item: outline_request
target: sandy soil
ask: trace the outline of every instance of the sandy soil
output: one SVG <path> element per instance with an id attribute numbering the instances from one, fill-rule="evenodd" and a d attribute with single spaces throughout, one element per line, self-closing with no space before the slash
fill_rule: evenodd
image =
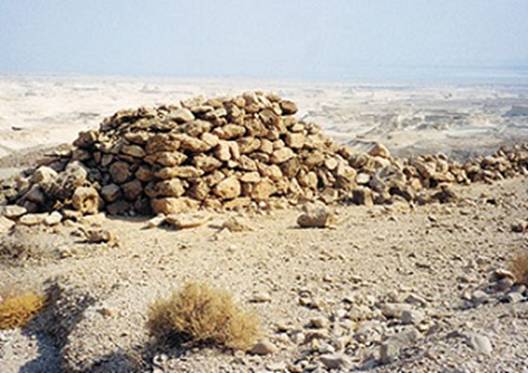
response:
<path id="1" fill-rule="evenodd" d="M 150 372 L 323 372 L 335 361 L 342 371 L 477 372 L 528 372 L 528 298 L 524 288 L 506 287 L 502 292 L 492 288 L 491 272 L 505 267 L 516 252 L 528 249 L 526 234 L 512 232 L 511 224 L 528 216 L 528 180 L 518 177 L 491 185 L 480 184 L 456 188 L 460 202 L 444 205 L 410 206 L 406 204 L 373 207 L 335 206 L 339 222 L 334 229 L 299 229 L 295 224 L 299 209 L 277 210 L 268 213 L 240 215 L 253 230 L 237 233 L 219 232 L 218 227 L 230 214 L 211 214 L 211 222 L 192 230 L 143 229 L 145 219 L 110 219 L 96 215 L 81 224 L 98 223 L 118 235 L 120 248 L 79 242 L 75 226 L 31 232 L 34 257 L 23 261 L 0 261 L 0 287 L 14 289 L 43 289 L 48 279 L 58 278 L 91 302 L 78 310 L 76 319 L 64 330 L 60 340 L 32 326 L 25 329 L 0 332 L 0 372 L 55 372 L 63 366 L 81 371 L 130 371 L 139 358 Z M 304 116 L 318 122 L 335 138 L 358 147 L 380 139 L 395 153 L 445 150 L 462 156 L 526 136 L 528 116 L 510 116 L 512 106 L 527 106 L 527 87 L 438 87 L 362 86 L 254 83 L 144 81 L 129 79 L 37 78 L 4 78 L 0 80 L 0 147 L 6 155 L 0 169 L 5 175 L 29 163 L 46 147 L 71 141 L 79 130 L 96 126 L 102 118 L 120 108 L 162 103 L 201 93 L 211 95 L 256 88 L 272 89 L 298 102 Z M 262 321 L 263 336 L 277 351 L 262 356 L 207 348 L 162 348 L 152 345 L 145 327 L 148 305 L 190 280 L 204 281 L 230 290 L 242 307 L 254 310 Z M 380 353 L 386 348 L 399 350 L 386 362 Z"/>
<path id="2" fill-rule="evenodd" d="M 281 371 L 289 365 L 304 370 L 321 369 L 320 355 L 333 350 L 340 340 L 348 343 L 344 353 L 350 363 L 346 370 L 403 371 L 464 371 L 471 372 L 522 371 L 527 365 L 528 302 L 499 303 L 502 293 L 492 293 L 484 304 L 478 305 L 463 299 L 489 284 L 491 271 L 505 267 L 514 253 L 527 247 L 526 236 L 511 231 L 510 225 L 527 214 L 527 180 L 513 179 L 492 186 L 480 185 L 460 189 L 461 202 L 450 205 L 433 205 L 410 208 L 406 204 L 371 208 L 352 206 L 337 207 L 339 223 L 335 229 L 298 229 L 295 223 L 298 212 L 294 210 L 275 211 L 267 215 L 244 216 L 254 231 L 218 235 L 217 226 L 227 219 L 227 215 L 214 215 L 210 224 L 195 229 L 176 231 L 160 229 L 142 230 L 143 221 L 95 218 L 118 235 L 122 246 L 113 250 L 94 244 L 88 252 L 81 244 L 70 246 L 70 256 L 60 260 L 50 259 L 14 267 L 5 264 L 0 267 L 1 278 L 11 286 L 40 288 L 47 278 L 61 275 L 95 295 L 96 301 L 87 308 L 69 333 L 67 344 L 77 349 L 63 356 L 69 363 L 87 366 L 118 352 L 132 354 L 150 343 L 144 328 L 146 311 L 151 301 L 190 280 L 204 281 L 230 290 L 241 304 L 256 311 L 262 320 L 263 330 L 279 351 L 264 357 L 226 353 L 213 349 L 180 351 L 162 350 L 146 356 L 150 369 L 158 366 L 165 371 L 211 372 L 221 371 Z M 6 371 L 39 371 L 26 369 L 40 359 L 54 369 L 61 355 L 44 336 L 1 332 L 0 357 Z M 389 365 L 378 364 L 380 344 L 390 335 L 411 329 L 418 331 L 418 338 L 406 347 L 399 360 Z M 423 320 L 415 325 L 403 325 L 398 317 L 391 319 L 381 315 L 387 303 L 405 304 L 423 314 Z M 319 344 L 304 343 L 304 338 L 315 331 L 307 326 L 314 317 L 324 320 Z M 493 350 L 489 355 L 470 346 L 467 341 L 473 333 L 488 338 Z M 258 293 L 270 299 L 261 303 L 251 302 Z M 109 309 L 110 317 L 101 316 L 100 309 Z M 42 357 L 40 350 L 49 352 Z"/>

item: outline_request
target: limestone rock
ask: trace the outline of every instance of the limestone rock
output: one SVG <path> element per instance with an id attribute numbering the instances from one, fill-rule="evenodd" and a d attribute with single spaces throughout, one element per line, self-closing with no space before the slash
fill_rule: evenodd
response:
<path id="1" fill-rule="evenodd" d="M 239 196 L 241 192 L 241 186 L 239 181 L 236 177 L 232 176 L 227 178 L 223 180 L 215 186 L 214 191 L 216 195 L 220 198 L 225 200 L 229 199 L 233 199 Z"/>
<path id="2" fill-rule="evenodd" d="M 84 214 L 96 214 L 99 210 L 99 195 L 95 189 L 91 187 L 78 187 L 75 191 L 72 197 L 72 204 L 74 208 Z"/>
<path id="3" fill-rule="evenodd" d="M 311 208 L 309 209 L 298 217 L 297 222 L 298 225 L 303 228 L 326 228 L 331 226 L 336 223 L 335 215 L 325 207 L 317 207 L 315 208 Z"/>
<path id="4" fill-rule="evenodd" d="M 197 209 L 199 205 L 199 202 L 193 199 L 187 197 L 183 197 L 175 198 L 170 197 L 168 198 L 160 198 L 151 200 L 151 205 L 152 209 L 155 214 L 164 214 L 166 215 L 175 214 L 192 211 Z"/>

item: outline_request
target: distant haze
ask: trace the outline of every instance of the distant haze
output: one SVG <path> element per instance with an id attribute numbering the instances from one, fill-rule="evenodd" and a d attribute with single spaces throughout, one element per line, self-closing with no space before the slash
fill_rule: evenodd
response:
<path id="1" fill-rule="evenodd" d="M 305 80 L 392 79 L 528 79 L 528 0 L 237 0 L 0 0 L 0 74 L 51 73 L 114 75 L 159 75 L 181 77 L 234 77 Z"/>

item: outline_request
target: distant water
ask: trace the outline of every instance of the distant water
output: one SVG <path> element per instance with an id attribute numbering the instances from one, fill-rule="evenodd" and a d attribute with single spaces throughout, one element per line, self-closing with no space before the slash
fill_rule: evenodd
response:
<path id="1" fill-rule="evenodd" d="M 380 67 L 373 66 L 369 67 L 357 68 L 353 70 L 348 69 L 341 69 L 313 72 L 310 75 L 317 79 L 323 79 L 358 82 L 397 82 L 420 83 L 476 84 L 504 84 L 523 85 L 528 84 L 528 66 L 489 66 L 485 67 L 479 66 L 439 66 L 435 67 L 427 66 L 422 66 L 390 67 L 386 66 Z"/>

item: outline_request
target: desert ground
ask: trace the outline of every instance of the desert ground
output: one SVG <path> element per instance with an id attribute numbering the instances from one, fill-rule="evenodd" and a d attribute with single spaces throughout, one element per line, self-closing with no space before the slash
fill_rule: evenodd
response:
<path id="1" fill-rule="evenodd" d="M 296 222 L 302 206 L 260 211 L 207 213 L 208 221 L 195 228 L 175 230 L 158 227 L 146 229 L 148 217 L 107 217 L 101 213 L 50 229 L 16 227 L 16 232 L 1 240 L 17 240 L 29 248 L 27 257 L 0 259 L 0 286 L 4 292 L 31 290 L 42 292 L 52 283 L 63 291 L 65 304 L 36 318 L 27 327 L 0 331 L 0 372 L 118 371 L 183 372 L 309 372 L 344 371 L 393 372 L 528 372 L 528 292 L 523 285 L 514 285 L 506 274 L 513 256 L 528 249 L 527 233 L 513 227 L 528 219 L 528 180 L 525 175 L 493 182 L 454 186 L 457 202 L 419 205 L 402 201 L 390 205 L 360 206 L 343 204 L 328 206 L 336 215 L 336 223 L 324 229 L 300 228 Z M 394 156 L 439 153 L 461 160 L 493 151 L 501 145 L 524 142 L 528 137 L 528 85 L 458 85 L 348 84 L 291 82 L 64 77 L 1 77 L 0 90 L 0 179 L 30 166 L 48 149 L 73 141 L 79 131 L 96 128 L 102 120 L 119 109 L 168 103 L 196 95 L 219 96 L 257 89 L 276 92 L 298 103 L 300 118 L 320 124 L 327 135 L 358 150 L 366 150 L 376 142 L 384 143 Z M 167 346 L 154 344 L 145 327 L 149 306 L 189 281 L 205 282 L 230 292 L 238 304 L 258 315 L 261 325 L 260 348 L 249 353 L 210 346 Z M 116 236 L 118 245 L 81 241 L 83 226 L 102 226 Z M 235 215 L 246 226 L 240 231 L 222 229 L 222 224 Z"/>

